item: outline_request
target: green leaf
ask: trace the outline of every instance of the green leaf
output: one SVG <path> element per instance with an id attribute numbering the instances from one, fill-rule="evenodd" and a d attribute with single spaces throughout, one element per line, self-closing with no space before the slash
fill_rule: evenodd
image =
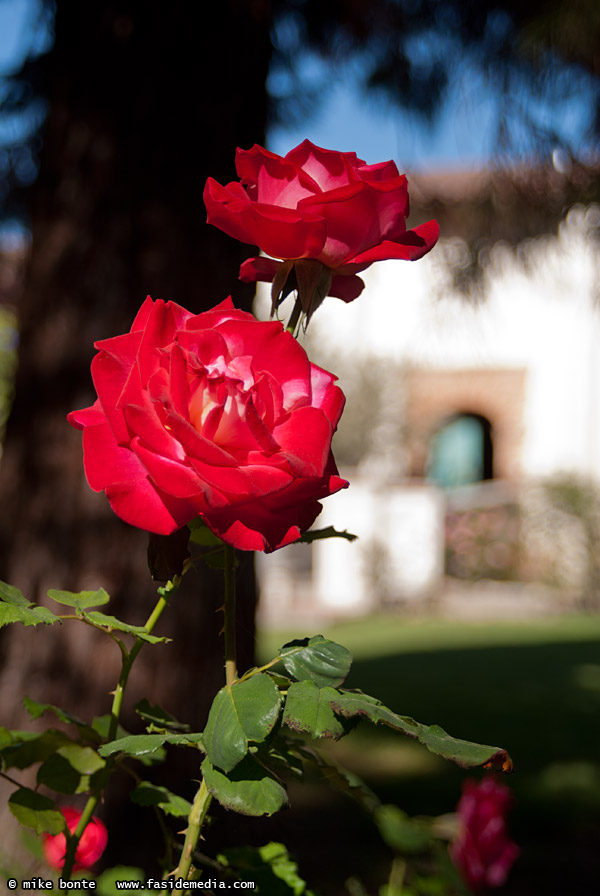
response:
<path id="1" fill-rule="evenodd" d="M 51 712 L 62 722 L 76 726 L 82 737 L 94 741 L 98 741 L 98 735 L 94 728 L 88 725 L 81 720 L 59 707 L 52 704 L 43 704 L 25 696 L 23 702 L 24 707 L 32 719 L 36 719 L 42 716 L 46 712 Z"/>
<path id="2" fill-rule="evenodd" d="M 8 802 L 9 808 L 14 817 L 23 825 L 33 829 L 37 834 L 46 833 L 55 835 L 65 830 L 65 821 L 61 812 L 56 809 L 52 800 L 28 788 L 22 787 L 11 795 Z"/>
<path id="3" fill-rule="evenodd" d="M 341 538 L 353 542 L 359 537 L 347 531 L 348 530 L 338 531 L 332 526 L 330 526 L 325 528 L 316 530 L 310 530 L 304 533 L 295 543 L 311 543 L 317 540 L 333 538 Z"/>
<path id="4" fill-rule="evenodd" d="M 141 626 L 136 626 L 128 624 L 111 615 L 107 615 L 99 611 L 94 610 L 89 612 L 84 612 L 82 616 L 94 624 L 105 628 L 109 631 L 118 631 L 134 635 L 144 641 L 154 644 L 171 640 L 165 637 L 158 637 L 147 633 L 145 627 Z"/>
<path id="5" fill-rule="evenodd" d="M 328 686 L 336 687 L 343 683 L 350 670 L 352 659 L 350 652 L 345 647 L 327 639 L 320 634 L 308 639 L 296 640 L 288 643 L 281 648 L 279 655 L 287 672 L 299 681 L 310 679 L 319 686 Z"/>
<path id="6" fill-rule="evenodd" d="M 432 834 L 430 828 L 424 820 L 411 818 L 405 812 L 395 805 L 382 805 L 376 809 L 374 817 L 379 830 L 385 843 L 396 851 L 404 855 L 410 855 L 423 852 L 429 849 L 432 838 Z"/>
<path id="7" fill-rule="evenodd" d="M 41 624 L 53 624 L 62 620 L 45 607 L 36 606 L 25 598 L 20 590 L 16 587 L 0 581 L 0 627 L 8 624 L 19 622 L 27 626 L 35 626 Z"/>
<path id="8" fill-rule="evenodd" d="M 187 524 L 190 531 L 190 542 L 205 547 L 223 547 L 223 541 L 209 529 L 200 516 Z"/>
<path id="9" fill-rule="evenodd" d="M 203 555 L 203 559 L 207 566 L 217 569 L 224 569 L 226 565 L 225 550 L 219 550 L 214 552 L 210 552 Z"/>
<path id="10" fill-rule="evenodd" d="M 493 746 L 474 743 L 454 738 L 438 725 L 426 726 L 422 725 L 418 740 L 426 746 L 429 751 L 452 761 L 463 768 L 482 767 L 505 772 L 513 772 L 513 762 L 506 750 Z"/>
<path id="11" fill-rule="evenodd" d="M 105 767 L 105 762 L 94 749 L 88 746 L 83 746 L 79 744 L 73 743 L 60 748 L 55 755 L 59 755 L 64 757 L 79 774 L 84 775 L 92 775 L 98 771 Z"/>
<path id="12" fill-rule="evenodd" d="M 26 626 L 36 626 L 42 623 L 48 625 L 61 622 L 60 618 L 54 615 L 51 611 L 44 607 L 36 606 L 29 609 L 11 606 L 4 603 L 0 603 L 0 627 L 12 623 L 19 622 Z"/>
<path id="13" fill-rule="evenodd" d="M 2 727 L 0 730 L 0 752 L 5 760 L 8 757 L 14 757 L 18 752 L 29 741 L 38 740 L 41 735 L 37 732 L 16 730 L 12 730 Z M 19 767 L 16 764 L 11 762 L 10 764 Z M 7 762 L 7 767 L 11 766 Z M 26 763 L 23 767 L 31 763 Z"/>
<path id="14" fill-rule="evenodd" d="M 186 733 L 182 734 L 171 734 L 167 736 L 166 741 L 168 744 L 175 745 L 179 745 L 193 747 L 200 749 L 202 752 L 206 752 L 204 744 L 204 737 L 203 733 Z"/>
<path id="15" fill-rule="evenodd" d="M 275 672 L 269 670 L 265 672 L 271 679 L 279 690 L 286 691 L 289 687 L 291 683 L 290 678 L 286 675 Z"/>
<path id="16" fill-rule="evenodd" d="M 14 606 L 27 607 L 32 606 L 32 602 L 27 600 L 18 588 L 2 581 L 0 581 L 0 600 Z"/>
<path id="17" fill-rule="evenodd" d="M 289 775 L 298 779 L 302 778 L 304 770 L 301 758 L 294 752 L 290 748 L 290 746 L 285 739 L 277 735 L 268 744 L 258 748 L 255 756 L 258 760 L 263 762 L 275 774 L 279 777 Z"/>
<path id="18" fill-rule="evenodd" d="M 282 722 L 292 730 L 297 732 L 306 733 L 312 738 L 316 739 L 324 737 L 341 738 L 346 732 L 345 726 L 337 717 L 331 708 L 331 699 L 338 693 L 331 688 L 320 688 L 312 681 L 306 680 L 293 683 L 288 690 Z"/>
<path id="19" fill-rule="evenodd" d="M 110 598 L 104 588 L 100 588 L 95 591 L 84 591 L 76 593 L 68 591 L 53 589 L 48 590 L 48 596 L 55 601 L 61 604 L 73 607 L 77 613 L 81 613 L 90 608 L 100 606 L 109 602 Z"/>
<path id="20" fill-rule="evenodd" d="M 115 740 L 103 745 L 99 749 L 99 754 L 104 757 L 120 752 L 133 756 L 139 756 L 150 753 L 154 753 L 162 747 L 166 740 L 166 736 L 162 734 L 147 734 L 143 735 L 129 735 Z"/>
<path id="21" fill-rule="evenodd" d="M 292 860 L 285 845 L 273 841 L 258 849 L 261 860 L 269 865 L 272 869 L 275 876 L 285 883 L 288 888 L 294 893 L 294 896 L 300 896 L 307 892 L 305 881 L 300 878 L 298 874 L 298 867 L 296 862 Z"/>
<path id="22" fill-rule="evenodd" d="M 383 705 L 377 698 L 364 694 L 359 691 L 342 690 L 336 690 L 332 697 L 332 705 L 336 712 L 348 718 L 352 717 L 363 716 L 374 724 L 382 723 L 411 737 L 418 738 L 423 726 L 418 723 L 411 718 L 400 716 Z"/>
<path id="23" fill-rule="evenodd" d="M 269 676 L 259 673 L 249 678 L 224 687 L 217 694 L 212 704 L 203 737 L 206 752 L 212 764 L 226 772 L 234 768 L 247 754 L 249 741 L 260 743 L 265 739 L 273 728 L 279 716 L 281 701 L 280 692 Z"/>
<path id="24" fill-rule="evenodd" d="M 94 718 L 92 722 L 92 726 L 95 732 L 100 736 L 100 740 L 106 742 L 109 734 L 112 722 L 112 718 L 110 714 L 106 714 Z M 166 757 L 166 752 L 162 747 L 153 752 L 141 755 L 135 758 L 143 765 L 151 766 L 164 761 Z M 125 728 L 119 724 L 117 728 L 115 740 L 127 737 L 129 734 Z"/>
<path id="25" fill-rule="evenodd" d="M 52 704 L 43 704 L 30 698 L 26 695 L 23 700 L 24 707 L 32 719 L 36 719 L 42 716 L 45 712 L 50 711 L 54 713 L 61 722 L 68 723 L 73 723 L 77 725 L 85 724 L 60 708 Z"/>
<path id="26" fill-rule="evenodd" d="M 0 729 L 0 753 L 7 747 L 13 744 L 13 738 L 10 730 L 3 726 Z"/>
<path id="27" fill-rule="evenodd" d="M 212 568 L 225 569 L 225 559 L 224 544 L 222 540 L 210 530 L 200 517 L 187 524 L 190 531 L 190 542 L 201 548 L 200 554 L 205 563 Z"/>
<path id="28" fill-rule="evenodd" d="M 141 806 L 155 806 L 159 808 L 166 814 L 178 817 L 188 817 L 192 807 L 190 802 L 179 796 L 170 792 L 167 788 L 155 785 L 148 782 L 143 782 L 130 793 L 131 800 Z"/>
<path id="29" fill-rule="evenodd" d="M 252 880 L 255 891 L 272 896 L 313 896 L 304 881 L 299 877 L 297 863 L 291 858 L 284 844 L 271 842 L 261 847 L 246 846 L 229 848 L 217 856 L 219 862 L 236 873 L 243 880 Z"/>
<path id="30" fill-rule="evenodd" d="M 189 731 L 190 726 L 186 724 L 178 722 L 173 716 L 159 706 L 150 704 L 148 700 L 144 698 L 135 705 L 134 709 L 141 718 L 160 729 L 167 729 L 183 731 Z"/>
<path id="31" fill-rule="evenodd" d="M 145 884 L 147 877 L 146 872 L 140 868 L 129 866 L 116 866 L 101 873 L 96 880 L 96 893 L 100 896 L 118 896 L 124 891 L 121 889 L 117 889 L 117 882 L 126 881 L 135 881 Z"/>
<path id="32" fill-rule="evenodd" d="M 240 814 L 252 816 L 270 815 L 288 804 L 287 793 L 278 781 L 265 769 L 248 756 L 226 775 L 214 767 L 207 757 L 202 764 L 202 773 L 208 789 L 221 805 Z"/>
<path id="33" fill-rule="evenodd" d="M 513 770 L 512 761 L 506 751 L 494 746 L 482 745 L 454 738 L 437 725 L 429 726 L 420 724 L 411 718 L 398 715 L 383 705 L 377 699 L 361 693 L 352 691 L 337 691 L 335 696 L 331 701 L 331 705 L 335 712 L 347 718 L 363 716 L 375 724 L 382 723 L 410 737 L 417 739 L 433 753 L 451 761 L 464 768 L 482 767 L 509 772 Z"/>
<path id="34" fill-rule="evenodd" d="M 98 751 L 101 756 L 105 757 L 120 752 L 137 757 L 154 753 L 159 750 L 166 744 L 181 745 L 202 748 L 202 734 L 145 734 L 143 735 L 128 735 L 110 742 L 101 746 Z"/>
<path id="35" fill-rule="evenodd" d="M 90 790 L 90 779 L 104 768 L 106 763 L 92 748 L 73 743 L 61 747 L 46 760 L 39 768 L 37 776 L 38 785 L 43 784 L 57 792 L 66 794 L 83 793 Z"/>
<path id="36" fill-rule="evenodd" d="M 24 769 L 35 763 L 43 762 L 58 749 L 73 742 L 65 733 L 56 729 L 49 729 L 42 733 L 38 733 L 26 731 L 10 731 L 11 739 L 10 744 L 2 748 L 2 754 L 7 768 L 15 767 L 20 769 Z"/>
<path id="37" fill-rule="evenodd" d="M 371 815 L 380 805 L 380 801 L 376 794 L 353 772 L 333 761 L 327 760 L 316 750 L 311 746 L 303 744 L 298 747 L 302 759 L 312 764 L 318 770 L 329 785 L 342 792 L 359 804 L 366 811 Z"/>
<path id="38" fill-rule="evenodd" d="M 92 728 L 103 742 L 108 736 L 112 720 L 112 716 L 108 713 L 93 718 L 92 723 Z M 118 725 L 117 732 L 118 736 L 122 737 L 126 736 L 128 732 L 120 725 Z"/>

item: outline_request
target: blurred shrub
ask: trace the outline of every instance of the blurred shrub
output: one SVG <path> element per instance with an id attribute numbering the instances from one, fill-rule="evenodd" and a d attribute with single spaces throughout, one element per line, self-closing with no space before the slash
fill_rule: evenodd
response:
<path id="1" fill-rule="evenodd" d="M 600 610 L 600 491 L 597 485 L 583 478 L 565 474 L 527 486 L 522 495 L 522 573 L 525 578 L 540 581 L 558 588 L 577 594 L 582 610 Z"/>

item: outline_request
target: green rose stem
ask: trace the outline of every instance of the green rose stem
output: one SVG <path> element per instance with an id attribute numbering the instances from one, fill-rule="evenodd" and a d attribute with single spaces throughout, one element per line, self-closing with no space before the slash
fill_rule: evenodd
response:
<path id="1" fill-rule="evenodd" d="M 235 549 L 231 546 L 226 544 L 224 548 L 225 559 L 224 576 L 224 628 L 226 685 L 231 686 L 237 678 L 236 653 L 235 616 L 236 611 L 235 602 Z"/>
<path id="2" fill-rule="evenodd" d="M 296 329 L 298 323 L 303 312 L 301 301 L 297 298 L 291 315 L 287 325 L 285 329 L 293 335 Z"/>
<path id="3" fill-rule="evenodd" d="M 123 650 L 122 666 L 120 678 L 114 693 L 111 711 L 111 719 L 108 734 L 108 741 L 115 740 L 117 732 L 124 693 L 132 666 L 145 642 L 141 639 L 137 639 L 130 651 Z M 179 577 L 176 578 L 166 586 L 159 589 L 159 598 L 144 627 L 147 633 L 151 632 L 168 604 L 169 597 L 179 586 Z"/>
<path id="4" fill-rule="evenodd" d="M 187 880 L 191 877 L 192 856 L 200 835 L 201 829 L 210 805 L 212 797 L 208 791 L 205 781 L 203 779 L 195 796 L 189 816 L 185 839 L 179 863 L 172 876 L 176 879 L 182 878 Z"/>
<path id="5" fill-rule="evenodd" d="M 223 629 L 224 641 L 226 686 L 230 687 L 237 679 L 235 623 L 235 548 L 225 543 L 224 548 L 224 625 Z M 174 879 L 180 878 L 189 879 L 192 867 L 192 856 L 200 835 L 202 826 L 206 817 L 212 798 L 203 779 L 194 799 L 188 819 L 188 824 L 180 861 L 173 875 Z"/>
<path id="6" fill-rule="evenodd" d="M 108 734 L 108 741 L 114 740 L 117 733 L 124 693 L 132 666 L 140 651 L 146 642 L 138 637 L 129 652 L 119 638 L 118 642 L 122 656 L 122 663 L 121 672 L 117 686 L 114 692 L 110 715 L 110 722 Z M 101 794 L 97 792 L 89 797 L 75 830 L 72 834 L 66 834 L 66 850 L 64 864 L 61 874 L 61 878 L 66 881 L 71 880 L 77 847 L 99 801 Z M 158 589 L 159 599 L 144 626 L 146 633 L 150 634 L 168 604 L 171 594 L 177 590 L 180 582 L 180 576 L 176 576 L 166 585 Z"/>

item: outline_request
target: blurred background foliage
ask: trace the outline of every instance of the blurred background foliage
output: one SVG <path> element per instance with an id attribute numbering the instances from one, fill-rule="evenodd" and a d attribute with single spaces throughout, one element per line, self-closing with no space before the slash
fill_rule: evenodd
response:
<path id="1" fill-rule="evenodd" d="M 508 618 L 486 622 L 429 621 L 379 616 L 330 626 L 325 634 L 349 646 L 355 659 L 348 684 L 375 694 L 400 713 L 438 723 L 450 732 L 504 746 L 516 761 L 515 775 L 502 779 L 515 793 L 515 807 L 509 816 L 509 830 L 523 851 L 500 894 L 520 896 L 541 892 L 558 896 L 575 888 L 587 893 L 599 871 L 596 850 L 600 812 L 600 772 L 597 749 L 600 736 L 600 619 L 596 616 L 565 617 L 515 623 Z M 315 786 L 310 801 L 298 791 L 292 794 L 301 818 L 293 813 L 278 820 L 278 829 L 285 832 L 309 878 L 323 882 L 323 893 L 342 893 L 339 883 L 351 871 L 364 882 L 367 893 L 375 893 L 389 872 L 391 857 L 361 811 L 341 796 Z M 363 727 L 331 748 L 331 755 L 363 778 L 383 801 L 397 804 L 411 815 L 437 815 L 447 811 L 457 798 L 465 772 L 432 756 L 410 741 L 399 743 L 388 731 Z M 260 643 L 260 657 L 271 656 L 274 646 L 291 635 L 291 630 L 263 632 Z"/>

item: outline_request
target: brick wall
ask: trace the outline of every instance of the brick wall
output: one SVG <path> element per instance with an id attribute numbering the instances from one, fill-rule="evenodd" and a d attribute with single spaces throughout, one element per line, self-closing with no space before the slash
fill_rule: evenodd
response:
<path id="1" fill-rule="evenodd" d="M 413 369 L 408 373 L 407 382 L 406 434 L 410 457 L 410 473 L 414 476 L 424 476 L 431 436 L 452 417 L 458 414 L 476 414 L 486 418 L 491 423 L 495 479 L 518 479 L 521 468 L 521 455 L 524 425 L 524 408 L 526 373 L 525 369 L 480 368 L 476 369 Z"/>

